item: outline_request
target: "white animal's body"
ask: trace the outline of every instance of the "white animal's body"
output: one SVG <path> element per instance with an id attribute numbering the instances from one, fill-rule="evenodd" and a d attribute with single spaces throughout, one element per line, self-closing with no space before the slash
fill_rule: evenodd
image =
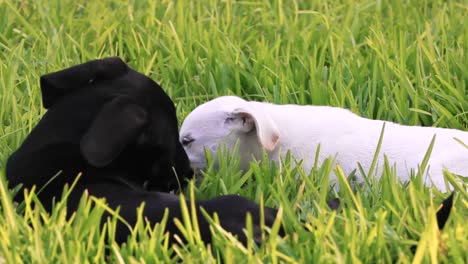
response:
<path id="1" fill-rule="evenodd" d="M 427 151 L 433 136 L 437 135 L 429 161 L 429 168 L 426 180 L 428 187 L 432 183 L 442 191 L 446 190 L 443 175 L 444 168 L 455 174 L 468 176 L 468 149 L 455 140 L 456 138 L 468 144 L 468 132 L 452 129 L 412 126 L 406 126 L 386 121 L 368 119 L 359 116 L 346 109 L 326 106 L 278 105 L 268 103 L 247 101 L 235 96 L 223 96 L 215 99 L 199 106 L 190 113 L 184 121 L 180 133 L 182 142 L 192 164 L 197 170 L 206 167 L 205 148 L 215 154 L 221 144 L 225 144 L 228 148 L 233 149 L 237 139 L 240 143 L 241 167 L 247 169 L 251 158 L 261 158 L 262 151 L 266 150 L 270 158 L 277 162 L 288 150 L 295 159 L 302 160 L 305 171 L 309 172 L 314 164 L 317 147 L 320 143 L 319 165 L 325 158 L 334 157 L 335 163 L 340 165 L 346 175 L 358 168 L 358 161 L 366 171 L 368 171 L 375 153 L 384 122 L 385 126 L 383 140 L 379 154 L 376 176 L 380 176 L 385 154 L 391 165 L 396 165 L 396 175 L 403 181 L 409 181 L 411 170 L 417 171 Z"/>

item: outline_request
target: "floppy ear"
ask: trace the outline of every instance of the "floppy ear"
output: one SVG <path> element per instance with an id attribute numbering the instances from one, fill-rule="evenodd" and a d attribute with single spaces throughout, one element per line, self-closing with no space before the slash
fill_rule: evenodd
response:
<path id="1" fill-rule="evenodd" d="M 273 121 L 265 112 L 260 109 L 256 109 L 248 106 L 243 106 L 245 107 L 236 108 L 228 117 L 225 122 L 231 124 L 236 129 L 243 132 L 249 132 L 253 129 L 255 129 L 259 141 L 264 148 L 269 151 L 273 151 L 278 143 L 280 135 L 279 130 Z"/>
<path id="2" fill-rule="evenodd" d="M 84 86 L 96 79 L 113 79 L 126 73 L 128 68 L 126 64 L 118 57 L 103 58 L 105 59 L 94 60 L 78 65 L 56 72 L 41 76 L 40 81 L 42 96 L 43 106 L 47 109 L 53 105 L 60 97 L 74 90 Z"/>
<path id="3" fill-rule="evenodd" d="M 103 167 L 114 161 L 128 144 L 137 139 L 146 124 L 147 116 L 146 111 L 136 104 L 130 98 L 123 96 L 119 96 L 105 105 L 98 114 L 87 131 L 82 138 L 80 144 L 81 153 L 88 162 L 95 167 Z"/>

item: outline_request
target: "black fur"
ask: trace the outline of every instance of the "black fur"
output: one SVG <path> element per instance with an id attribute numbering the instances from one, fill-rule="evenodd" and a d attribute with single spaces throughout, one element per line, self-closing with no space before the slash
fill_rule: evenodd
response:
<path id="1" fill-rule="evenodd" d="M 161 220 L 165 209 L 168 208 L 170 213 L 167 229 L 172 235 L 180 233 L 172 221 L 174 217 L 181 218 L 180 202 L 178 196 L 166 192 L 177 188 L 193 175 L 187 156 L 179 141 L 176 112 L 173 102 L 157 83 L 146 76 L 131 69 L 120 58 L 114 57 L 89 62 L 60 71 L 42 76 L 40 81 L 42 93 L 43 105 L 48 110 L 17 151 L 9 158 L 6 170 L 10 188 L 23 183 L 23 188 L 14 199 L 20 203 L 24 198 L 23 189 L 31 189 L 34 185 L 43 190 L 37 194 L 44 207 L 49 211 L 53 209 L 53 201 L 60 198 L 65 184 L 71 184 L 79 173 L 83 173 L 68 199 L 68 212 L 74 212 L 85 189 L 93 196 L 106 198 L 107 203 L 113 208 L 120 206 L 120 215 L 131 224 L 136 223 L 136 208 L 145 201 L 144 214 L 149 221 L 156 223 Z M 210 214 L 217 213 L 223 227 L 237 236 L 244 243 L 246 239 L 243 230 L 247 213 L 251 213 L 256 234 L 260 231 L 260 207 L 255 203 L 234 194 L 196 202 L 197 208 L 203 207 Z M 198 217 L 202 239 L 206 242 L 212 241 L 208 223 L 199 210 Z M 119 225 L 116 235 L 117 242 L 124 242 L 130 231 L 123 225 Z M 276 215 L 275 209 L 265 208 L 265 217 L 266 225 L 272 225 Z M 59 172 L 58 176 L 52 179 Z"/>
<path id="2" fill-rule="evenodd" d="M 442 207 L 438 210 L 436 214 L 437 222 L 439 230 L 442 230 L 448 220 L 453 204 L 453 200 L 454 192 L 452 192 L 450 196 L 445 199 L 444 200 L 442 203 Z"/>
<path id="3" fill-rule="evenodd" d="M 436 216 L 437 223 L 438 225 L 439 231 L 442 231 L 450 215 L 450 213 L 452 209 L 453 203 L 453 199 L 455 192 L 452 192 L 451 195 L 443 200 L 441 208 L 437 211 Z M 413 245 L 410 249 L 413 254 L 415 253 L 417 249 L 417 245 Z"/>

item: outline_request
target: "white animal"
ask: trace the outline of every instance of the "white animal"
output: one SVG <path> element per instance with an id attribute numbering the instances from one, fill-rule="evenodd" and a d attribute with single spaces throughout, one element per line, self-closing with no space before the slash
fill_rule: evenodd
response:
<path id="1" fill-rule="evenodd" d="M 326 157 L 335 157 L 335 163 L 340 165 L 346 176 L 356 169 L 359 162 L 366 172 L 369 170 L 378 144 L 384 121 L 367 119 L 359 116 L 346 109 L 326 106 L 277 105 L 263 102 L 247 101 L 235 96 L 223 96 L 203 104 L 194 109 L 183 122 L 180 133 L 180 139 L 194 168 L 203 169 L 206 165 L 205 148 L 214 155 L 222 143 L 229 149 L 233 149 L 238 139 L 240 143 L 239 148 L 242 169 L 247 169 L 252 158 L 260 159 L 263 149 L 267 152 L 270 158 L 277 162 L 289 150 L 295 159 L 302 160 L 305 171 L 309 172 L 315 161 L 315 153 L 320 143 L 319 165 Z M 418 165 L 422 162 L 434 135 L 437 135 L 430 159 L 428 172 L 425 183 L 429 186 L 433 183 L 439 190 L 446 191 L 442 170 L 446 168 L 452 173 L 464 176 L 468 176 L 468 149 L 454 139 L 456 138 L 468 144 L 468 132 L 453 129 L 413 126 L 407 126 L 385 121 L 384 135 L 378 159 L 378 166 L 376 175 L 380 177 L 385 154 L 392 165 L 396 165 L 396 175 L 403 181 L 409 181 L 411 168 L 417 171 Z"/>

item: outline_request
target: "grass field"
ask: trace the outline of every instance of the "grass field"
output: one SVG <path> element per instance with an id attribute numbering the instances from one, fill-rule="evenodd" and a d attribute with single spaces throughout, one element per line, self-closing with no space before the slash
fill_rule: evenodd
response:
<path id="1" fill-rule="evenodd" d="M 134 68 L 159 82 L 176 103 L 180 122 L 196 105 L 220 95 L 235 94 L 246 98 L 271 102 L 342 106 L 365 117 L 395 121 L 404 124 L 468 129 L 468 30 L 467 23 L 468 5 L 463 1 L 424 0 L 364 1 L 345 0 L 185 1 L 56 0 L 42 1 L 0 0 L 0 263 L 164 263 L 181 261 L 185 263 L 211 263 L 221 261 L 225 263 L 439 263 L 468 263 L 468 195 L 464 186 L 458 186 L 453 211 L 443 232 L 439 234 L 434 215 L 442 199 L 448 195 L 423 186 L 420 177 L 407 184 L 398 183 L 388 165 L 379 182 L 370 176 L 368 184 L 353 192 L 338 169 L 327 163 L 306 175 L 287 160 L 281 170 L 266 161 L 252 165 L 248 172 L 239 172 L 237 159 L 224 153 L 220 170 L 209 169 L 202 183 L 186 190 L 185 195 L 201 199 L 229 193 L 237 193 L 269 206 L 281 207 L 278 225 L 281 220 L 289 236 L 280 239 L 275 228 L 262 246 L 250 244 L 244 247 L 214 226 L 215 240 L 211 246 L 202 245 L 189 222 L 185 226 L 189 244 L 169 246 L 160 226 L 147 226 L 142 219 L 127 244 L 120 247 L 111 241 L 107 243 L 103 234 L 113 232 L 114 218 L 101 233 L 96 224 L 105 207 L 100 202 L 92 211 L 86 203 L 71 220 L 65 219 L 63 203 L 50 216 L 37 207 L 33 209 L 34 200 L 31 196 L 23 210 L 11 203 L 12 192 L 5 187 L 4 171 L 7 158 L 19 145 L 43 114 L 39 84 L 40 75 L 92 59 L 113 55 L 120 55 Z M 334 169 L 340 176 L 340 191 L 331 191 L 328 187 L 328 176 Z M 324 202 L 331 197 L 340 197 L 344 206 L 337 212 L 331 211 Z M 415 255 L 409 250 L 412 245 L 418 245 Z M 306 220 L 305 228 L 299 223 L 299 217 Z"/>

